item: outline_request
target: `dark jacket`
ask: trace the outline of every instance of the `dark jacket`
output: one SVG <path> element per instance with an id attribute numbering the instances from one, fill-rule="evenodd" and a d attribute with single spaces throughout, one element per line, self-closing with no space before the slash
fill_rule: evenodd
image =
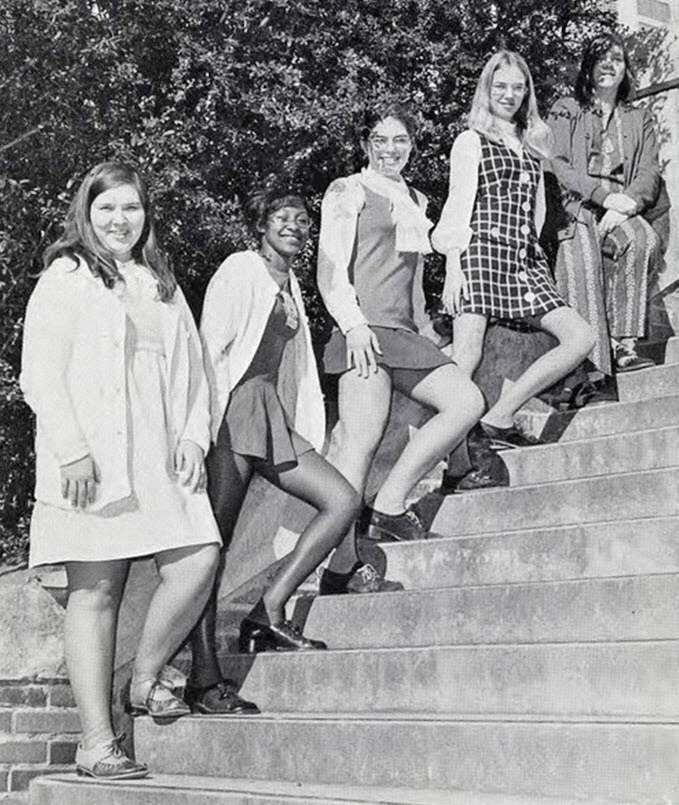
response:
<path id="1" fill-rule="evenodd" d="M 548 122 L 554 134 L 554 155 L 548 167 L 556 177 L 561 191 L 560 201 L 566 216 L 560 218 L 558 227 L 560 239 L 572 237 L 575 223 L 583 206 L 601 206 L 610 191 L 606 190 L 592 168 L 597 156 L 594 147 L 594 111 L 590 108 L 584 108 L 573 98 L 562 98 L 555 103 L 549 113 Z M 653 118 L 647 109 L 623 103 L 618 108 L 622 128 L 623 150 L 622 174 L 624 187 L 620 189 L 638 203 L 638 212 L 650 221 L 669 209 L 670 203 L 661 177 L 658 159 L 658 147 Z"/>

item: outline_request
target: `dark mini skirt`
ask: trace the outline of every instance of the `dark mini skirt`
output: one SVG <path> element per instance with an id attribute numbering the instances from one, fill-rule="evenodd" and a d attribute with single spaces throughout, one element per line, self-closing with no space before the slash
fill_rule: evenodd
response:
<path id="1" fill-rule="evenodd" d="M 371 325 L 371 329 L 377 337 L 383 354 L 376 356 L 379 365 L 393 369 L 413 369 L 430 370 L 452 363 L 451 359 L 441 352 L 428 338 L 409 330 Z M 335 329 L 325 347 L 323 358 L 323 367 L 326 374 L 341 374 L 347 371 L 346 338 L 339 330 Z"/>
<path id="2" fill-rule="evenodd" d="M 296 464 L 299 456 L 314 449 L 312 445 L 291 428 L 273 382 L 266 377 L 256 376 L 237 386 L 233 392 L 225 413 L 218 437 L 217 444 L 220 449 L 228 449 L 235 453 L 259 459 L 274 467 L 287 464 Z"/>

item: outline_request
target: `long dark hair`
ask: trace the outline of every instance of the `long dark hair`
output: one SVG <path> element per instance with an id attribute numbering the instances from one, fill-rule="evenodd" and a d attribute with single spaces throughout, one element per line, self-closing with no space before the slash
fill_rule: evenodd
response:
<path id="1" fill-rule="evenodd" d="M 589 42 L 584 51 L 580 69 L 576 80 L 574 93 L 577 101 L 583 106 L 591 105 L 594 93 L 593 72 L 596 63 L 613 47 L 619 47 L 623 53 L 625 65 L 625 73 L 617 93 L 616 102 L 629 101 L 633 97 L 635 76 L 624 40 L 620 35 L 614 32 L 607 32 L 596 36 Z"/>
<path id="2" fill-rule="evenodd" d="M 122 162 L 102 162 L 93 167 L 85 177 L 70 205 L 64 224 L 64 232 L 58 240 L 46 249 L 43 255 L 43 263 L 45 270 L 58 256 L 67 256 L 78 262 L 79 257 L 85 261 L 93 275 L 101 280 L 108 289 L 123 279 L 112 255 L 100 242 L 93 229 L 90 218 L 90 208 L 95 198 L 103 192 L 122 185 L 130 185 L 137 191 L 145 214 L 145 220 L 141 235 L 132 248 L 132 257 L 151 271 L 157 280 L 159 299 L 164 302 L 171 300 L 177 287 L 177 283 L 165 255 L 157 243 L 152 209 L 145 183 L 136 169 Z"/>

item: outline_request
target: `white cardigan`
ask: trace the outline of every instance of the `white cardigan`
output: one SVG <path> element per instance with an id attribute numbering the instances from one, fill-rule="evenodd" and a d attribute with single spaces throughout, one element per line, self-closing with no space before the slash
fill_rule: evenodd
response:
<path id="1" fill-rule="evenodd" d="M 232 391 L 246 372 L 259 345 L 280 288 L 270 275 L 261 257 L 252 250 L 231 254 L 221 265 L 210 281 L 205 298 L 200 327 L 203 342 L 210 393 L 212 420 L 212 438 L 215 442 Z M 300 314 L 300 327 L 285 350 L 279 375 L 278 389 L 281 401 L 296 432 L 305 438 L 320 452 L 325 439 L 325 410 L 302 295 L 295 275 L 290 271 L 291 293 Z"/>
<path id="2" fill-rule="evenodd" d="M 96 511 L 111 503 L 128 497 L 132 492 L 128 467 L 125 343 L 126 339 L 126 310 L 116 287 L 109 289 L 91 273 L 85 261 L 62 257 L 55 260 L 41 276 L 29 300 L 25 321 L 20 384 L 27 402 L 36 414 L 36 499 L 63 508 L 70 508 L 70 503 L 61 496 L 60 467 L 88 455 L 92 455 L 99 477 L 97 496 L 89 511 Z M 181 439 L 191 439 L 206 452 L 209 446 L 209 399 L 198 332 L 181 290 L 177 290 L 171 302 L 157 302 L 161 315 L 168 372 L 168 446 L 172 452 Z M 140 267 L 144 280 L 155 287 L 155 279 Z"/>

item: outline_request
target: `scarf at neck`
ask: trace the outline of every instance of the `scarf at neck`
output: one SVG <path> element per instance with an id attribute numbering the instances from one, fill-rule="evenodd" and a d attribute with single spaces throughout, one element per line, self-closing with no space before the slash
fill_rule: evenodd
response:
<path id="1" fill-rule="evenodd" d="M 376 193 L 387 198 L 390 202 L 391 217 L 396 229 L 396 250 L 400 252 L 418 252 L 426 255 L 432 251 L 428 234 L 434 223 L 426 215 L 424 211 L 412 198 L 408 188 L 403 180 L 395 181 L 385 177 L 368 167 L 361 170 L 360 180 L 363 184 Z"/>

